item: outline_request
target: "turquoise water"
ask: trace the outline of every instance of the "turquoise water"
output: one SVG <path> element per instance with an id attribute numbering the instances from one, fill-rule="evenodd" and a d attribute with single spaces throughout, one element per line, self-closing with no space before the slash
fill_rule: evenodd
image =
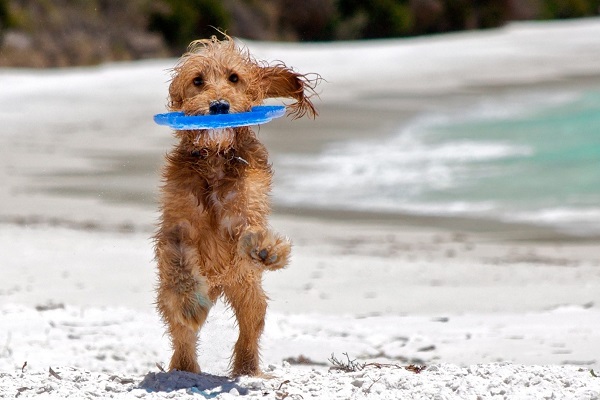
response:
<path id="1" fill-rule="evenodd" d="M 461 200 L 494 203 L 508 216 L 527 218 L 527 213 L 533 222 L 536 217 L 543 219 L 541 213 L 545 211 L 548 220 L 553 209 L 558 220 L 561 210 L 566 220 L 569 212 L 573 217 L 591 215 L 600 208 L 600 92 L 588 92 L 571 102 L 537 111 L 529 115 L 511 117 L 498 120 L 469 121 L 437 127 L 428 132 L 428 141 L 435 143 L 454 142 L 463 140 L 500 143 L 524 149 L 523 153 L 472 163 L 459 183 L 443 190 L 431 190 L 419 197 L 424 201 L 452 202 Z"/>
<path id="2" fill-rule="evenodd" d="M 465 108 L 461 107 L 421 115 L 386 140 L 367 140 L 335 144 L 316 157 L 289 158 L 281 170 L 297 171 L 284 181 L 276 198 L 285 204 L 367 211 L 393 211 L 432 215 L 465 215 L 551 226 L 570 233 L 585 234 L 600 234 L 600 90 L 574 90 L 564 93 L 542 93 L 486 98 Z M 302 177 L 296 172 L 302 169 Z"/>

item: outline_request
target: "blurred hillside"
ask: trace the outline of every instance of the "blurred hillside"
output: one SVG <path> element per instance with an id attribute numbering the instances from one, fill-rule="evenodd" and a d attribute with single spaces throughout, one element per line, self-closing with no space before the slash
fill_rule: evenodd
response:
<path id="1" fill-rule="evenodd" d="M 101 62 L 161 57 L 180 54 L 191 40 L 216 34 L 215 28 L 223 29 L 231 35 L 250 39 L 281 41 L 314 41 L 347 40 L 411 36 L 474 29 L 482 29 L 500 26 L 511 20 L 539 20 L 573 18 L 598 15 L 600 11 L 600 0 L 305 0 L 16 0 L 0 0 L 0 66 L 53 67 L 96 64 Z"/>

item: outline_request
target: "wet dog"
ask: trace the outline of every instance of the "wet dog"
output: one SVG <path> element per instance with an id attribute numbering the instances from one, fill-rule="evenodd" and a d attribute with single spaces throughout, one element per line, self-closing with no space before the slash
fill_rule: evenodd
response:
<path id="1" fill-rule="evenodd" d="M 289 239 L 269 229 L 267 218 L 271 209 L 269 198 L 272 176 L 267 151 L 250 127 L 175 131 L 178 143 L 166 157 L 160 198 L 162 215 L 155 238 L 155 251 L 158 268 L 157 304 L 171 337 L 173 353 L 169 368 L 198 373 L 200 369 L 197 359 L 197 335 L 214 303 L 221 295 L 234 312 L 239 329 L 239 337 L 233 349 L 232 375 L 259 375 L 259 340 L 264 327 L 267 299 L 261 283 L 263 271 L 284 268 L 289 262 L 291 246 Z M 169 89 L 169 111 L 182 111 L 188 115 L 200 115 L 245 112 L 269 98 L 289 98 L 295 101 L 288 108 L 289 114 L 296 118 L 305 115 L 313 117 L 317 114 L 310 98 L 319 79 L 317 74 L 313 80 L 279 63 L 272 65 L 254 60 L 245 49 L 240 49 L 229 36 L 221 41 L 213 39 L 194 41 L 175 67 Z"/>

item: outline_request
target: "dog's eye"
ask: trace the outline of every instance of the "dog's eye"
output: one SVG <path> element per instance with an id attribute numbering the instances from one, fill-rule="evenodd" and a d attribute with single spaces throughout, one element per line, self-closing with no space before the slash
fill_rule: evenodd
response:
<path id="1" fill-rule="evenodd" d="M 193 78 L 193 84 L 196 86 L 200 86 L 204 84 L 204 81 L 202 77 L 200 76 Z"/>
<path id="2" fill-rule="evenodd" d="M 230 78 L 228 78 L 230 82 L 235 83 L 239 81 L 239 77 L 236 73 L 232 73 L 229 77 Z"/>

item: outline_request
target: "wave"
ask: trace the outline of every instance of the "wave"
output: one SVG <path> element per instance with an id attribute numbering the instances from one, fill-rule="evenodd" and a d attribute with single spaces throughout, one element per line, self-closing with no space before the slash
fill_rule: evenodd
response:
<path id="1" fill-rule="evenodd" d="M 460 111 L 455 108 L 419 116 L 390 137 L 382 139 L 365 139 L 336 143 L 317 154 L 287 155 L 277 159 L 278 182 L 275 186 L 275 201 L 281 205 L 379 212 L 397 212 L 423 215 L 464 216 L 482 216 L 499 220 L 547 225 L 578 232 L 600 231 L 600 211 L 592 206 L 597 195 L 593 188 L 589 193 L 572 183 L 573 177 L 586 172 L 577 170 L 567 173 L 547 167 L 548 158 L 545 152 L 552 151 L 552 160 L 560 160 L 561 151 L 572 158 L 574 140 L 561 142 L 564 132 L 548 130 L 548 113 L 561 108 L 570 109 L 574 103 L 585 97 L 580 91 L 529 93 L 522 95 L 488 97 L 478 103 Z M 554 140 L 557 144 L 549 150 L 545 144 Z M 587 167 L 583 164 L 576 164 L 569 169 Z M 582 135 L 581 140 L 589 140 L 588 136 Z M 568 113 L 564 119 L 573 118 Z M 569 197 L 581 197 L 570 201 Z M 544 130 L 539 132 L 540 123 Z"/>
<path id="2" fill-rule="evenodd" d="M 504 215 L 503 219 L 510 222 L 519 222 L 550 226 L 559 228 L 559 230 L 575 235 L 583 236 L 600 234 L 600 207 L 596 208 L 592 207 L 586 208 L 554 207 L 545 209 L 516 212 L 509 215 Z"/>
<path id="3" fill-rule="evenodd" d="M 488 161 L 530 156 L 533 150 L 529 147 L 500 140 L 463 139 L 455 140 L 432 140 L 432 132 L 436 127 L 471 118 L 501 118 L 508 110 L 486 104 L 477 111 L 470 109 L 460 115 L 452 110 L 445 113 L 428 114 L 420 116 L 399 130 L 397 134 L 389 138 L 379 139 L 367 139 L 337 143 L 328 147 L 318 154 L 287 155 L 278 159 L 278 175 L 282 178 L 276 187 L 276 198 L 285 204 L 308 202 L 313 204 L 343 206 L 350 208 L 363 208 L 361 201 L 368 202 L 369 207 L 405 209 L 406 202 L 425 192 L 451 188 L 469 176 L 469 165 Z M 522 107 L 516 107 L 511 111 L 518 112 Z"/>

